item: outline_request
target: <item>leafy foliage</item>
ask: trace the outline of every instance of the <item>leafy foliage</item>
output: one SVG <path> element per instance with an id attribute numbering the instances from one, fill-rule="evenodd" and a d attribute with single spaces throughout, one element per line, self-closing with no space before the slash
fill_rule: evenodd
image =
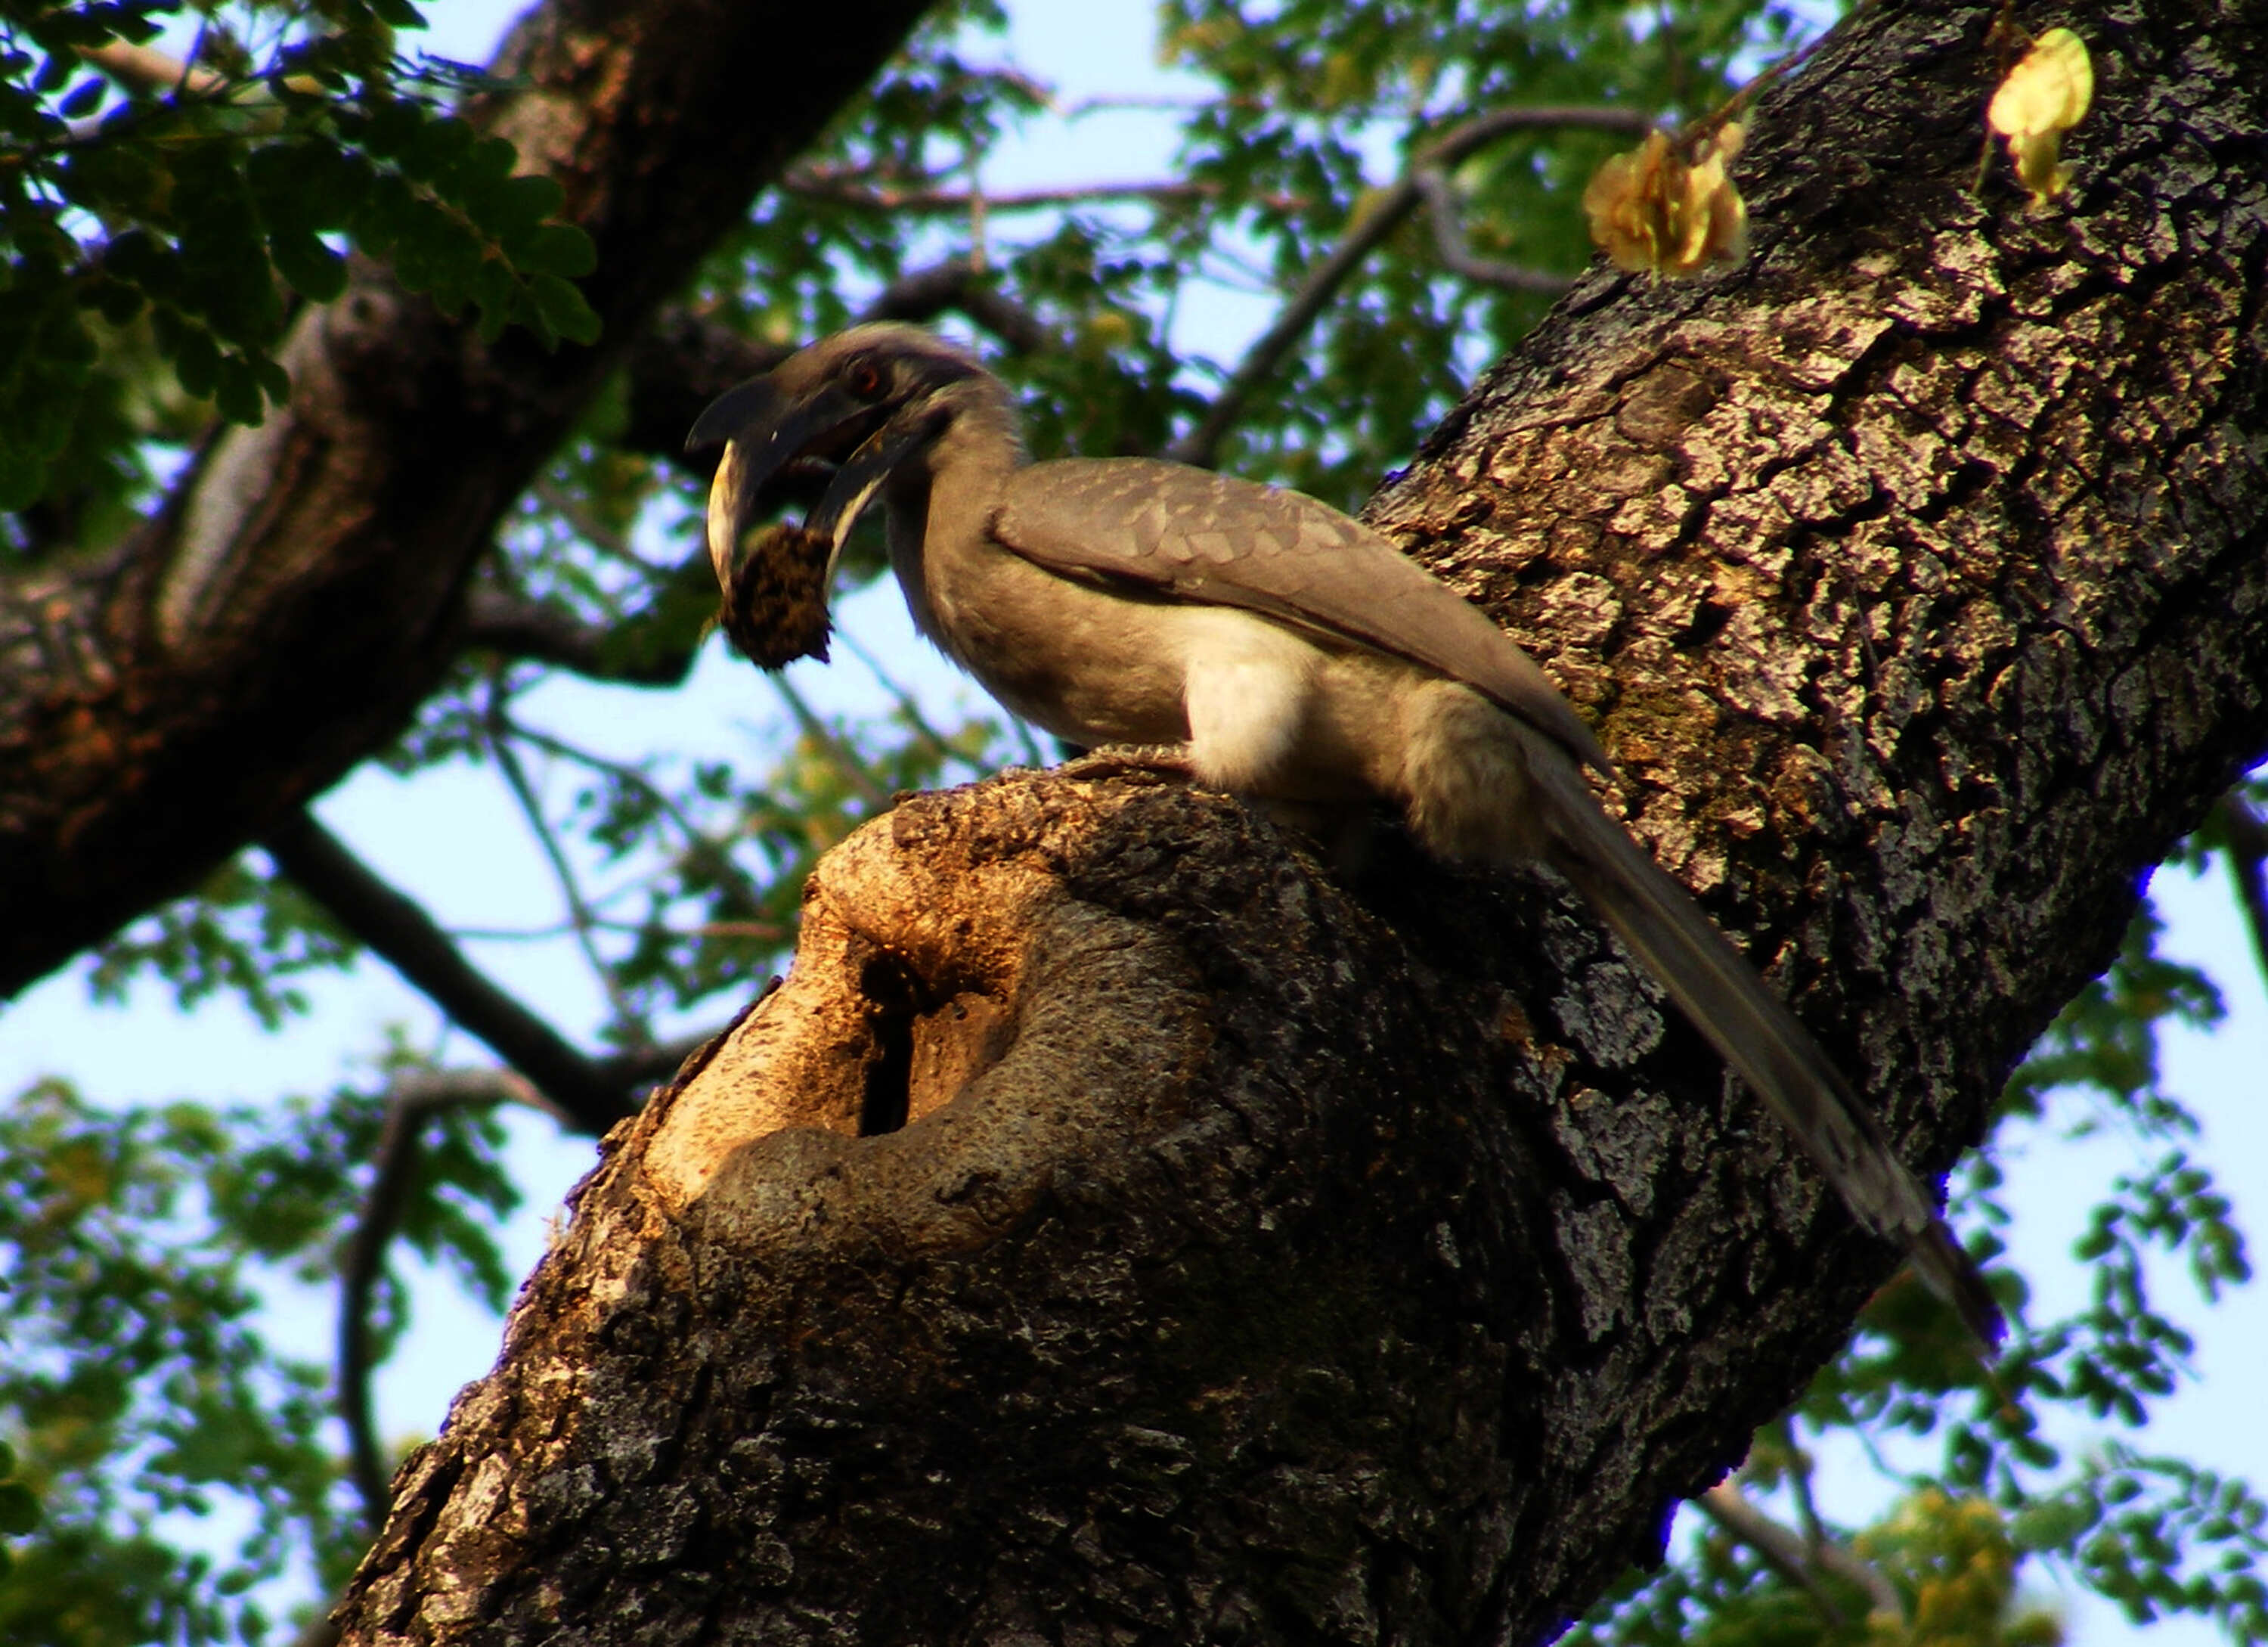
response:
<path id="1" fill-rule="evenodd" d="M 348 245 L 388 264 L 396 278 L 452 314 L 471 305 L 484 336 L 519 323 L 549 343 L 594 341 L 599 322 L 571 282 L 592 267 L 589 238 L 556 218 L 563 195 L 549 178 L 514 175 L 512 145 L 477 134 L 440 104 L 457 79 L 401 62 L 392 32 L 423 21 L 407 0 L 332 0 L 316 10 L 260 4 L 201 18 L 195 58 L 171 84 L 153 84 L 135 52 L 183 9 L 180 0 L 96 0 L 80 5 L 9 7 L 0 20 L 0 509 L 70 510 L 71 489 L 94 477 L 85 454 L 71 462 L 86 401 L 114 404 L 141 385 L 153 350 L 183 393 L 232 421 L 254 425 L 291 391 L 278 351 L 293 298 L 325 303 L 346 290 Z"/>

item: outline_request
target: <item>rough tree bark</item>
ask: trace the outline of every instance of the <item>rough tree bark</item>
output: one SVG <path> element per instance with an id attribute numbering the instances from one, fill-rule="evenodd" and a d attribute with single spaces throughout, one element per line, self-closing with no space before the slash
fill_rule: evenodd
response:
<path id="1" fill-rule="evenodd" d="M 164 897 L 180 893 L 394 736 L 460 650 L 463 585 L 512 503 L 663 299 L 677 292 L 749 201 L 895 49 L 926 0 L 850 0 L 823 11 L 777 0 L 552 0 L 518 24 L 493 68 L 527 89 L 477 102 L 467 114 L 566 188 L 566 215 L 593 234 L 600 260 L 584 290 L 607 328 L 600 346 L 546 354 L 519 332 L 489 345 L 364 266 L 339 301 L 303 314 L 284 351 L 294 396 L 257 429 L 228 429 L 210 443 L 151 526 L 89 563 L 0 579 L 0 996 L 21 987 Z"/>
<path id="2" fill-rule="evenodd" d="M 503 1360 L 398 1477 L 396 1509 L 342 1613 L 350 1642 L 1534 1642 L 1660 1544 L 1668 1507 L 1715 1478 L 1833 1348 L 1894 1257 L 1859 1237 L 1756 1107 L 1554 884 L 1440 870 L 1392 844 L 1350 885 L 1232 802 L 1157 784 L 1020 774 L 899 806 L 821 865 L 792 977 L 622 1129 L 512 1316 Z M 2115 945 L 2143 872 L 2261 749 L 2268 620 L 2264 9 L 2139 3 L 2081 17 L 2100 77 L 2070 198 L 2035 213 L 2003 179 L 1975 194 L 1991 6 L 1872 5 L 1761 108 L 1745 163 L 1756 247 L 1737 270 L 1680 287 L 1596 275 L 1449 420 L 1373 515 L 1528 640 L 1602 727 L 1637 826 L 1765 965 L 1928 1168 L 1974 1141 L 2010 1061 Z"/>

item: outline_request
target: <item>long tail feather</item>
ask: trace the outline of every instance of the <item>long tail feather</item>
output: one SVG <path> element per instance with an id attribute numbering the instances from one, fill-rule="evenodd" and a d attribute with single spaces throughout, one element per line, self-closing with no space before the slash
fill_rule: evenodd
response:
<path id="1" fill-rule="evenodd" d="M 1570 757 L 1532 736 L 1529 764 L 1533 780 L 1550 807 L 1555 847 L 1551 859 L 1733 1067 L 1791 1131 L 1864 1228 L 1903 1244 L 1918 1275 L 1953 1306 L 1987 1351 L 1997 1348 L 2004 1328 L 2000 1313 L 1970 1259 L 1936 1213 L 1933 1201 L 1897 1157 L 1883 1128 L 1788 1008 L 1766 986 L 1689 895 L 1602 809 Z"/>

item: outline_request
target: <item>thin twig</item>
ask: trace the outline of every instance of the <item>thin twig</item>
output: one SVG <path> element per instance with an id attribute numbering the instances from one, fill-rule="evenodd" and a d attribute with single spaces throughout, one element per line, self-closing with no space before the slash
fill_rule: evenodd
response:
<path id="1" fill-rule="evenodd" d="M 853 747 L 834 735 L 779 671 L 770 671 L 767 676 L 793 715 L 804 735 L 821 746 L 872 810 L 878 814 L 888 807 L 889 792 Z"/>
<path id="2" fill-rule="evenodd" d="M 593 1061 L 603 1075 L 626 1091 L 652 1085 L 673 1075 L 687 1058 L 712 1040 L 727 1025 L 606 1055 Z"/>
<path id="3" fill-rule="evenodd" d="M 1840 1629 L 1849 1621 L 1818 1579 L 1808 1559 L 1801 1540 L 1755 1509 L 1728 1481 L 1706 1491 L 1696 1502 L 1705 1513 L 1738 1540 L 1750 1547 L 1766 1565 L 1808 1596 L 1822 1619 L 1832 1628 Z"/>
<path id="4" fill-rule="evenodd" d="M 1476 282 L 1550 295 L 1565 292 L 1575 283 L 1572 277 L 1548 270 L 1484 258 L 1472 252 L 1462 231 L 1460 205 L 1447 174 L 1437 166 L 1417 168 L 1412 175 L 1428 212 L 1440 262 L 1452 271 Z"/>
<path id="5" fill-rule="evenodd" d="M 1031 765 L 1035 768 L 1044 768 L 1049 764 L 1033 728 L 1022 717 L 1011 712 L 1008 720 Z"/>
<path id="6" fill-rule="evenodd" d="M 597 1137 L 631 1110 L 622 1083 L 609 1077 L 542 1019 L 475 968 L 421 905 L 379 877 L 310 815 L 304 813 L 269 831 L 260 843 L 282 872 L 462 1028 L 481 1040 L 556 1106 L 572 1128 Z"/>
<path id="7" fill-rule="evenodd" d="M 1709 1516 L 1811 1598 L 1829 1623 L 1838 1627 L 1846 1621 L 1818 1582 L 1821 1569 L 1842 1578 L 1863 1591 L 1874 1610 L 1903 1616 L 1904 1602 L 1885 1575 L 1835 1541 L 1822 1538 L 1813 1550 L 1798 1533 L 1779 1525 L 1748 1499 L 1729 1480 L 1701 1495 L 1696 1503 Z"/>
<path id="8" fill-rule="evenodd" d="M 1800 1446 L 1793 1422 L 1783 1416 L 1777 1427 L 1781 1444 L 1789 1459 L 1788 1470 L 1792 1495 L 1794 1500 L 1800 1531 L 1808 1547 L 1815 1554 L 1829 1543 L 1812 1490 L 1813 1461 L 1809 1454 Z"/>
<path id="9" fill-rule="evenodd" d="M 928 743 L 941 759 L 959 758 L 947 741 L 928 722 L 913 696 L 884 671 L 877 659 L 846 631 L 837 632 L 836 637 L 857 661 L 863 665 L 894 700 L 915 732 Z"/>
<path id="10" fill-rule="evenodd" d="M 597 520 L 573 492 L 547 476 L 539 477 L 529 488 L 536 499 L 557 513 L 571 528 L 601 554 L 633 570 L 649 582 L 667 579 L 670 567 L 647 561 L 634 550 L 625 535 Z"/>
<path id="11" fill-rule="evenodd" d="M 636 788 L 663 812 L 680 832 L 688 853 L 730 889 L 729 894 L 746 913 L 762 910 L 762 894 L 752 879 L 733 861 L 725 846 L 699 828 L 669 794 L 634 766 L 609 759 L 570 743 L 555 735 L 507 719 L 506 724 L 512 734 L 537 748 Z"/>
<path id="12" fill-rule="evenodd" d="M 1163 455 L 1184 462 L 1210 467 L 1226 432 L 1241 418 L 1249 402 L 1373 249 L 1389 236 L 1422 199 L 1416 174 L 1427 169 L 1451 167 L 1485 144 L 1514 131 L 1557 129 L 1643 133 L 1652 123 L 1636 112 L 1606 107 L 1572 106 L 1500 109 L 1466 122 L 1418 153 L 1403 176 L 1366 205 L 1329 255 L 1302 281 L 1269 329 L 1250 346 L 1196 427 L 1168 447 Z"/>
<path id="13" fill-rule="evenodd" d="M 928 187 L 906 188 L 841 181 L 810 173 L 789 174 L 779 185 L 784 192 L 827 203 L 898 214 L 963 215 L 970 210 L 977 197 L 971 190 Z M 1114 181 L 1042 188 L 982 196 L 983 209 L 992 212 L 1015 212 L 1116 200 L 1136 200 L 1163 203 L 1217 199 L 1223 192 L 1219 185 L 1196 181 Z M 1304 203 L 1291 197 L 1269 197 L 1282 209 L 1295 210 Z"/>
<path id="14" fill-rule="evenodd" d="M 372 1184 L 343 1255 L 337 1337 L 337 1407 L 348 1434 L 350 1473 L 363 1502 L 366 1523 L 373 1533 L 382 1525 L 390 1503 L 389 1481 L 376 1428 L 371 1389 L 374 1355 L 369 1307 L 416 1166 L 424 1121 L 440 1110 L 468 1104 L 525 1104 L 566 1120 L 525 1078 L 507 1069 L 424 1072 L 401 1077 L 390 1089 Z"/>
<path id="15" fill-rule="evenodd" d="M 504 711 L 501 692 L 492 695 L 488 713 L 489 742 L 500 771 L 548 860 L 568 907 L 577 942 L 615 1012 L 619 1025 L 632 1031 L 640 1022 L 595 948 L 592 929 L 596 920 L 519 760 L 510 746 L 510 726 Z"/>

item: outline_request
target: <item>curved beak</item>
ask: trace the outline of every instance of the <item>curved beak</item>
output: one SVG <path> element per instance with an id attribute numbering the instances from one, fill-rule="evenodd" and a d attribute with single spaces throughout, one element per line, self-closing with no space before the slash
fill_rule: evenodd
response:
<path id="1" fill-rule="evenodd" d="M 750 380 L 726 392 L 704 410 L 688 436 L 688 450 L 725 440 L 726 448 L 713 478 L 706 512 L 707 537 L 711 559 L 721 584 L 728 583 L 742 535 L 756 513 L 762 488 L 786 463 L 814 444 L 882 410 L 828 383 L 800 400 L 794 399 L 770 376 Z"/>

